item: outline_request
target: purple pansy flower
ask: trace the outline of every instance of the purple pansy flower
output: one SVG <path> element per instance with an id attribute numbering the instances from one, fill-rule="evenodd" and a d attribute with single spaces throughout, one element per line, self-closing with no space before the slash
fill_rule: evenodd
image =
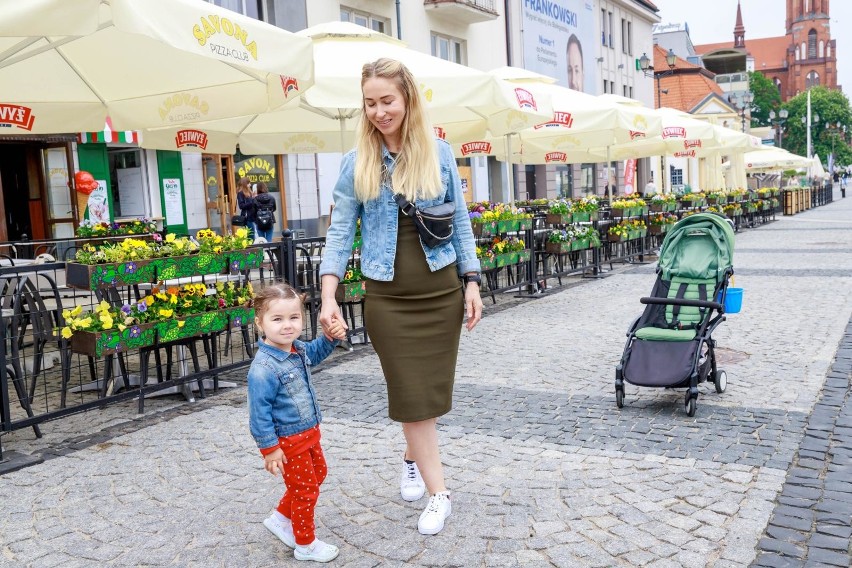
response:
<path id="1" fill-rule="evenodd" d="M 132 338 L 136 338 L 140 336 L 141 334 L 141 330 L 139 326 L 131 326 L 129 336 Z"/>
<path id="2" fill-rule="evenodd" d="M 147 305 L 144 301 L 139 301 L 141 302 L 138 302 L 136 307 L 138 312 L 142 313 L 146 311 L 147 311 L 148 306 Z"/>

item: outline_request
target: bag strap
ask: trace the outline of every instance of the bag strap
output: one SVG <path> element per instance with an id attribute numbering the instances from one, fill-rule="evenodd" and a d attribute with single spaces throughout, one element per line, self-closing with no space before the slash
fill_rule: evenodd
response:
<path id="1" fill-rule="evenodd" d="M 393 198 L 404 214 L 413 218 L 417 215 L 417 209 L 415 205 L 409 201 L 401 194 L 394 194 Z"/>

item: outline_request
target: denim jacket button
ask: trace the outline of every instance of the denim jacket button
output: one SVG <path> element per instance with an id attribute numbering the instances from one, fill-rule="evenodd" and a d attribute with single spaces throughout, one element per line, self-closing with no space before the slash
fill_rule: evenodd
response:
<path id="1" fill-rule="evenodd" d="M 294 378 L 294 377 L 293 373 L 290 373 L 289 375 L 289 379 L 290 377 L 291 379 Z"/>

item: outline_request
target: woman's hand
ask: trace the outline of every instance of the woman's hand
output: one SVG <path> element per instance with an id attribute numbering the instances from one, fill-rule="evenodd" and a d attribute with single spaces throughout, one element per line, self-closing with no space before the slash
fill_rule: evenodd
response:
<path id="1" fill-rule="evenodd" d="M 283 469 L 284 465 L 287 461 L 283 451 L 280 447 L 272 452 L 264 456 L 264 468 L 270 473 L 274 475 L 279 475 L 283 474 Z"/>
<path id="2" fill-rule="evenodd" d="M 335 293 L 339 280 L 336 276 L 327 274 L 322 276 L 321 285 L 321 308 L 319 320 L 323 328 L 329 330 L 335 329 L 342 324 L 343 330 L 347 330 L 348 326 L 345 321 L 335 298 Z"/>
<path id="3" fill-rule="evenodd" d="M 470 282 L 466 286 L 464 297 L 465 297 L 465 312 L 467 317 L 466 328 L 468 331 L 472 331 L 482 317 L 483 304 L 480 293 L 480 288 L 478 284 L 474 282 Z"/>

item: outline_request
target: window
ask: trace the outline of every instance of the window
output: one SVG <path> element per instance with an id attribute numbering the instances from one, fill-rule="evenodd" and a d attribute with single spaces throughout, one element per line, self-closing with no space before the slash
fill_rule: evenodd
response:
<path id="1" fill-rule="evenodd" d="M 629 88 L 629 98 L 633 99 L 634 98 L 633 95 L 634 93 L 633 88 L 631 85 Z"/>
<path id="2" fill-rule="evenodd" d="M 614 48 L 613 29 L 613 13 L 608 11 L 608 45 L 610 48 Z"/>
<path id="3" fill-rule="evenodd" d="M 780 94 L 781 86 L 781 80 L 777 77 L 776 76 L 773 80 L 773 81 Z"/>
<path id="4" fill-rule="evenodd" d="M 629 55 L 633 55 L 632 45 L 633 41 L 632 34 L 632 22 L 628 21 L 627 24 L 627 52 Z"/>
<path id="5" fill-rule="evenodd" d="M 813 59 L 817 57 L 817 35 L 816 30 L 812 29 L 808 32 L 807 59 Z"/>
<path id="6" fill-rule="evenodd" d="M 818 56 L 821 58 L 825 57 L 825 44 L 823 40 L 820 40 L 819 43 L 818 52 Z"/>
<path id="7" fill-rule="evenodd" d="M 797 45 L 795 49 L 795 60 L 797 60 L 797 62 L 800 58 L 800 49 L 798 45 Z"/>
<path id="8" fill-rule="evenodd" d="M 555 173 L 556 179 L 556 189 L 558 198 L 573 198 L 573 166 L 557 166 Z"/>
<path id="9" fill-rule="evenodd" d="M 595 182 L 596 164 L 590 163 L 581 164 L 580 180 L 580 184 L 579 188 L 582 195 L 574 196 L 576 197 L 587 196 L 585 195 L 595 194 Z"/>
<path id="10" fill-rule="evenodd" d="M 466 51 L 464 41 L 447 36 L 432 33 L 431 38 L 431 54 L 436 57 L 466 66 Z"/>
<path id="11" fill-rule="evenodd" d="M 820 85 L 820 81 L 819 74 L 814 71 L 810 71 L 806 77 L 806 81 L 805 86 L 807 90 L 811 87 Z"/>
<path id="12" fill-rule="evenodd" d="M 609 84 L 609 93 L 614 94 L 615 94 L 615 83 L 614 81 L 610 81 Z"/>
<path id="13" fill-rule="evenodd" d="M 623 85 L 623 95 L 624 97 L 628 97 L 628 87 L 627 85 Z"/>
<path id="14" fill-rule="evenodd" d="M 224 8 L 256 19 L 260 19 L 260 15 L 259 0 L 207 0 L 211 3 Z"/>
<path id="15" fill-rule="evenodd" d="M 146 217 L 148 209 L 146 202 L 147 190 L 147 178 L 144 163 L 143 150 L 134 148 L 108 148 L 107 152 L 111 181 L 110 191 L 112 195 L 113 209 L 115 217 Z"/>
<path id="16" fill-rule="evenodd" d="M 608 81 L 605 79 L 603 79 L 603 94 L 609 93 L 608 92 Z"/>
<path id="17" fill-rule="evenodd" d="M 628 43 L 627 38 L 627 22 L 623 17 L 621 20 L 621 34 L 622 52 L 626 54 L 627 52 L 627 47 Z"/>
<path id="18" fill-rule="evenodd" d="M 340 11 L 340 20 L 344 22 L 350 22 L 361 26 L 366 27 L 378 32 L 387 34 L 389 27 L 389 21 L 383 18 L 341 6 Z"/>
<path id="19" fill-rule="evenodd" d="M 684 183 L 683 176 L 683 169 L 670 166 L 670 181 L 672 187 L 682 187 Z"/>
<path id="20" fill-rule="evenodd" d="M 601 37 L 602 45 L 606 46 L 607 44 L 606 37 L 607 39 L 607 27 L 606 10 L 601 8 Z"/>

